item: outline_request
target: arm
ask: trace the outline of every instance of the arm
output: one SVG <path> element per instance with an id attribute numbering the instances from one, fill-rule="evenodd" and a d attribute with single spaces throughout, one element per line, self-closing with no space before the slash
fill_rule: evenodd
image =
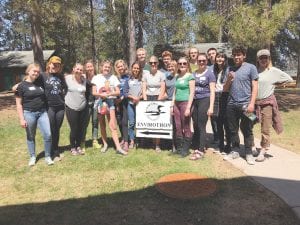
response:
<path id="1" fill-rule="evenodd" d="M 253 112 L 254 110 L 255 101 L 258 93 L 258 81 L 256 80 L 252 80 L 252 89 L 250 102 L 247 109 L 247 112 Z"/>
<path id="2" fill-rule="evenodd" d="M 12 91 L 15 93 L 17 89 L 17 88 L 20 83 L 15 84 L 12 88 Z"/>
<path id="3" fill-rule="evenodd" d="M 232 82 L 233 84 L 234 76 L 235 76 L 234 72 L 229 72 L 229 73 L 227 77 L 225 84 L 224 82 L 223 91 L 225 92 L 229 92 Z"/>
<path id="4" fill-rule="evenodd" d="M 184 114 L 186 116 L 190 116 L 191 114 L 191 108 L 193 101 L 195 93 L 195 80 L 190 80 L 189 83 L 189 87 L 190 91 L 189 96 L 187 107 Z"/>
<path id="5" fill-rule="evenodd" d="M 210 116 L 213 114 L 214 103 L 215 99 L 215 87 L 216 83 L 215 82 L 211 82 L 209 83 L 210 91 L 210 103 L 209 108 L 207 112 L 207 115 Z"/>
<path id="6" fill-rule="evenodd" d="M 28 127 L 27 126 L 27 122 L 25 120 L 23 112 L 22 99 L 22 98 L 17 96 L 16 99 L 16 105 L 18 116 L 20 121 L 20 125 L 24 128 Z"/>
<path id="7" fill-rule="evenodd" d="M 142 91 L 143 99 L 146 100 L 147 100 L 146 89 L 147 91 L 147 83 L 148 82 L 144 81 L 142 83 Z"/>
<path id="8" fill-rule="evenodd" d="M 161 81 L 160 84 L 160 92 L 158 98 L 158 100 L 163 100 L 165 95 L 166 86 L 165 85 L 165 81 Z"/>

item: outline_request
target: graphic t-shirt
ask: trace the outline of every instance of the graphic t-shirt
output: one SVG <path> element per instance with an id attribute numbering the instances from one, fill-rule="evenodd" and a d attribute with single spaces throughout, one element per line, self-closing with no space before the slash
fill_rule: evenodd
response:
<path id="1" fill-rule="evenodd" d="M 114 91 L 116 87 L 118 87 L 120 86 L 120 82 L 116 76 L 114 75 L 107 75 L 105 76 L 101 74 L 98 74 L 92 78 L 92 84 L 96 85 L 96 90 L 98 93 L 102 92 L 102 90 L 107 92 Z M 107 98 L 116 98 L 116 96 L 110 96 Z"/>
<path id="2" fill-rule="evenodd" d="M 30 111 L 34 112 L 43 110 L 46 106 L 45 102 L 46 102 L 45 94 L 44 93 L 44 89 L 40 86 L 38 86 L 33 83 L 26 81 L 22 81 L 18 86 L 16 92 L 16 96 L 20 97 L 22 100 L 23 111 L 24 110 Z"/>
<path id="3" fill-rule="evenodd" d="M 189 99 L 190 92 L 189 81 L 194 79 L 193 75 L 190 73 L 186 73 L 184 76 L 180 77 L 177 76 L 176 79 L 175 85 L 176 89 L 175 98 L 176 101 L 188 101 Z"/>

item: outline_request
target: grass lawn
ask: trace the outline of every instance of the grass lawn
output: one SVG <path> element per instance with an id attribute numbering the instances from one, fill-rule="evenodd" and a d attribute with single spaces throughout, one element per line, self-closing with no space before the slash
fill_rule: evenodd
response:
<path id="1" fill-rule="evenodd" d="M 50 167 L 46 166 L 42 157 L 32 169 L 27 166 L 28 158 L 25 136 L 25 131 L 19 126 L 15 109 L 0 109 L 0 197 L 0 224 L 9 224 L 13 225 L 26 224 L 67 224 L 168 224 L 205 224 L 210 225 L 221 224 L 225 225 L 250 224 L 294 225 L 299 223 L 293 212 L 284 202 L 271 192 L 259 185 L 216 155 L 208 153 L 204 160 L 195 162 L 169 155 L 167 151 L 158 154 L 154 151 L 138 149 L 131 151 L 127 157 L 117 155 L 111 147 L 105 155 L 89 147 L 85 156 L 71 156 L 66 147 L 63 160 Z M 181 173 L 190 172 L 209 177 L 217 183 L 217 191 L 213 196 L 191 200 L 177 200 L 166 197 L 158 192 L 153 185 L 162 176 L 173 173 Z M 65 120 L 62 130 L 60 146 L 68 146 L 68 127 Z M 37 140 L 38 144 L 37 153 L 41 153 L 42 145 L 41 138 L 38 132 Z M 88 140 L 91 135 L 89 129 Z"/>

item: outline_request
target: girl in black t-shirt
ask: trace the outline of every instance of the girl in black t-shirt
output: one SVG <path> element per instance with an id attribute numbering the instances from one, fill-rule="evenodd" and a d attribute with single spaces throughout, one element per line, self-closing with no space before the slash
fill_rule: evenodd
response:
<path id="1" fill-rule="evenodd" d="M 39 77 L 40 69 L 39 64 L 30 64 L 26 70 L 26 79 L 19 84 L 16 91 L 16 102 L 17 110 L 20 121 L 21 126 L 26 129 L 28 150 L 30 155 L 29 166 L 34 166 L 36 162 L 35 147 L 35 141 L 36 127 L 38 126 L 42 134 L 44 140 L 45 160 L 46 164 L 50 165 L 54 164 L 52 160 L 50 155 L 51 149 L 51 136 L 50 125 L 45 103 L 45 96 L 43 88 L 33 83 Z"/>

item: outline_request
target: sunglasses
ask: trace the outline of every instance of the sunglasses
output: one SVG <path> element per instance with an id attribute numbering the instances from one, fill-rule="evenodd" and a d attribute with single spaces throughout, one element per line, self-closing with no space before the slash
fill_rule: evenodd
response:
<path id="1" fill-rule="evenodd" d="M 181 62 L 179 63 L 177 64 L 179 65 L 187 65 L 187 62 Z"/>
<path id="2" fill-rule="evenodd" d="M 199 63 L 204 63 L 208 60 L 198 60 Z"/>
<path id="3" fill-rule="evenodd" d="M 149 62 L 150 65 L 154 64 L 154 65 L 158 63 L 159 62 Z"/>
<path id="4" fill-rule="evenodd" d="M 268 56 L 262 55 L 264 56 L 260 56 L 259 58 L 260 60 L 264 59 L 268 59 Z"/>

